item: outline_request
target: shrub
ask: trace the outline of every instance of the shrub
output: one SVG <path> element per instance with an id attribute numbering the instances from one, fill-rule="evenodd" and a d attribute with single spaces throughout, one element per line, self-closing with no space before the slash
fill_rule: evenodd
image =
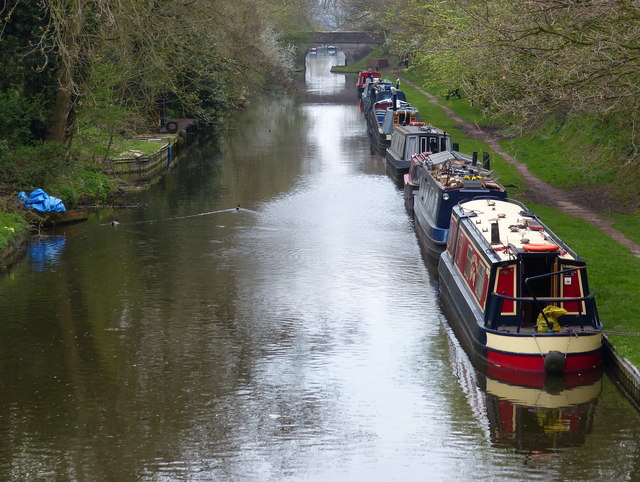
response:
<path id="1" fill-rule="evenodd" d="M 26 145 L 18 146 L 11 150 L 6 150 L 0 157 L 0 176 L 6 184 L 18 186 L 22 189 L 27 190 L 44 186 L 49 182 L 63 174 L 69 170 L 69 164 L 64 146 L 58 143 L 40 141 L 32 145 Z"/>

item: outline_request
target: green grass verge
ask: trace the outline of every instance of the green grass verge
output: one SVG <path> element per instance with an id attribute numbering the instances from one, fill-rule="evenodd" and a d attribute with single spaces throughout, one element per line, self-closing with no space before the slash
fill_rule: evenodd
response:
<path id="1" fill-rule="evenodd" d="M 352 73 L 355 71 L 359 72 L 360 71 L 368 69 L 367 64 L 367 60 L 371 58 L 382 58 L 386 56 L 386 55 L 382 46 L 375 49 L 369 54 L 365 57 L 352 64 L 343 66 L 332 66 L 332 72 L 337 72 Z"/>
<path id="2" fill-rule="evenodd" d="M 630 215 L 618 214 L 613 215 L 614 223 L 614 227 L 625 235 L 629 239 L 639 244 L 640 244 L 640 210 L 635 213 Z"/>
<path id="3" fill-rule="evenodd" d="M 118 187 L 118 181 L 111 178 L 102 172 L 89 170 L 80 170 L 69 176 L 58 179 L 47 186 L 47 190 L 53 195 L 62 199 L 68 209 L 74 208 L 81 204 L 89 204 L 104 203 L 114 194 Z"/>
<path id="4" fill-rule="evenodd" d="M 613 164 L 594 162 L 586 162 L 575 150 L 568 147 L 558 135 L 541 133 L 518 138 L 501 140 L 501 144 L 504 148 L 521 162 L 525 163 L 531 172 L 548 183 L 562 189 L 574 189 L 584 186 L 595 186 L 615 180 L 617 170 Z"/>
<path id="5" fill-rule="evenodd" d="M 495 127 L 500 127 L 505 124 L 503 120 L 493 116 L 488 116 L 479 109 L 471 106 L 463 92 L 460 98 L 453 96 L 447 99 L 446 96 L 449 89 L 445 86 L 431 81 L 426 81 L 415 73 L 410 71 L 403 72 L 402 76 L 414 84 L 419 86 L 437 98 L 439 103 L 450 108 L 459 116 L 466 121 L 482 126 Z"/>
<path id="6" fill-rule="evenodd" d="M 4 251 L 9 245 L 11 241 L 26 232 L 28 224 L 23 217 L 16 213 L 0 213 L 0 252 Z"/>

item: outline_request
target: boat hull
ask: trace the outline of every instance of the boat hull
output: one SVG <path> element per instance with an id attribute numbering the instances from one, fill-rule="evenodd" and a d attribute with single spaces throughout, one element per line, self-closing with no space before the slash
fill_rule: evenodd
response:
<path id="1" fill-rule="evenodd" d="M 535 354 L 525 353 L 502 352 L 486 348 L 486 359 L 490 364 L 510 370 L 521 372 L 545 373 L 544 363 L 545 364 L 544 354 L 549 352 L 540 352 Z M 567 353 L 564 372 L 578 372 L 595 368 L 601 365 L 602 359 L 602 353 L 600 347 L 593 351 L 576 353 Z M 562 337 L 570 340 L 572 336 L 568 334 Z M 601 342 L 601 337 L 597 336 L 595 340 Z M 563 344 L 568 344 L 566 340 L 562 340 Z"/>
<path id="2" fill-rule="evenodd" d="M 379 123 L 376 115 L 375 110 L 372 109 L 367 112 L 365 117 L 370 135 L 371 140 L 376 150 L 380 153 L 384 153 L 390 144 L 390 140 L 391 136 L 386 134 L 381 131 L 381 127 Z"/>
<path id="3" fill-rule="evenodd" d="M 458 274 L 445 252 L 440 258 L 438 269 L 440 282 L 439 287 L 443 308 L 452 327 L 461 343 L 468 353 L 493 366 L 522 373 L 545 374 L 545 357 L 551 352 L 559 352 L 565 359 L 563 373 L 572 373 L 591 370 L 600 366 L 602 362 L 602 333 L 598 331 L 570 332 L 541 334 L 507 333 L 485 328 L 483 313 L 471 299 L 462 279 Z"/>
<path id="4" fill-rule="evenodd" d="M 440 258 L 441 253 L 445 250 L 448 236 L 448 230 L 442 229 L 435 227 L 424 218 L 424 214 L 420 210 L 419 203 L 414 203 L 413 212 L 415 230 L 419 241 L 423 249 L 432 259 L 437 260 Z"/>
<path id="5" fill-rule="evenodd" d="M 409 214 L 413 216 L 414 212 L 414 199 L 418 191 L 418 186 L 413 185 L 409 182 L 409 174 L 405 174 L 403 177 L 404 184 L 403 189 L 403 196 L 405 208 Z"/>
<path id="6" fill-rule="evenodd" d="M 404 160 L 398 159 L 392 154 L 387 150 L 384 159 L 386 171 L 389 177 L 397 183 L 400 184 L 404 182 L 404 175 L 408 174 L 410 166 L 410 160 Z"/>

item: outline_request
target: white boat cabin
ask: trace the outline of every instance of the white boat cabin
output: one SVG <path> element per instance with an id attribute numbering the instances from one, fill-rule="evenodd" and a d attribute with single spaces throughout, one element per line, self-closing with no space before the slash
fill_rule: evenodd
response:
<path id="1" fill-rule="evenodd" d="M 394 129 L 388 151 L 395 159 L 409 161 L 413 155 L 425 152 L 435 153 L 445 151 L 452 151 L 451 139 L 448 133 L 422 122 L 412 122 L 407 125 L 397 125 Z"/>

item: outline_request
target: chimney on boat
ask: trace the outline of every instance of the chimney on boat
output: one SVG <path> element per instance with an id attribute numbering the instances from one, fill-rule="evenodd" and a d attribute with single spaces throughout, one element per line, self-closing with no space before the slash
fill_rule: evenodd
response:
<path id="1" fill-rule="evenodd" d="M 490 157 L 489 153 L 485 152 L 483 152 L 483 167 L 488 170 L 490 170 Z"/>
<path id="2" fill-rule="evenodd" d="M 478 152 L 473 152 L 472 155 L 472 166 L 477 166 L 478 156 Z"/>
<path id="3" fill-rule="evenodd" d="M 496 220 L 491 222 L 491 243 L 492 245 L 497 244 L 501 244 L 500 237 L 498 221 Z"/>
<path id="4" fill-rule="evenodd" d="M 393 88 L 392 91 L 392 111 L 395 112 L 397 111 L 397 92 L 395 88 Z"/>

